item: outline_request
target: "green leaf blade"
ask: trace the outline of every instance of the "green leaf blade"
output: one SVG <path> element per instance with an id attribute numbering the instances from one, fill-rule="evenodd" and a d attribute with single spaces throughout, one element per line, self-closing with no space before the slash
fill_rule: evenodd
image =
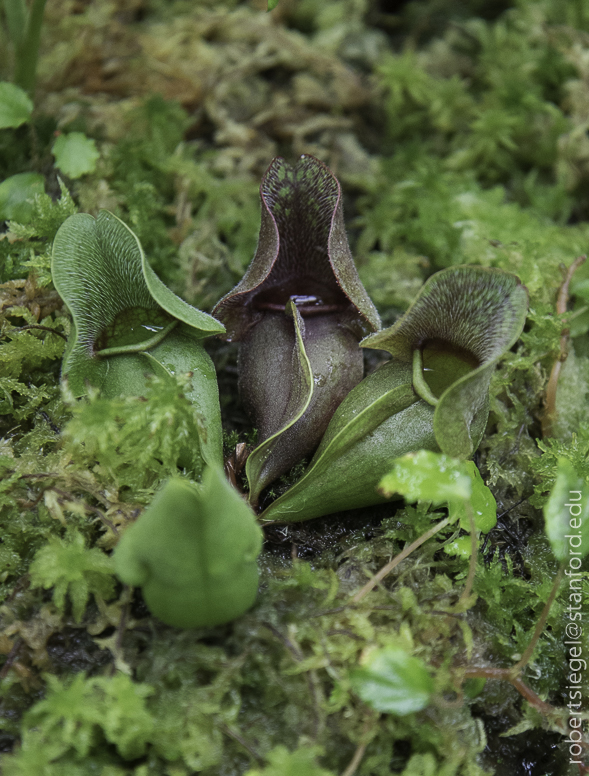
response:
<path id="1" fill-rule="evenodd" d="M 39 173 L 20 173 L 9 177 L 0 183 L 0 220 L 12 220 L 22 223 L 28 223 L 34 211 L 34 205 L 33 201 L 36 195 L 44 193 L 44 177 Z"/>
<path id="2" fill-rule="evenodd" d="M 575 558 L 584 559 L 589 553 L 589 486 L 576 473 L 570 461 L 564 458 L 559 461 L 556 480 L 544 509 L 546 534 L 556 558 L 562 562 Z"/>
<path id="3" fill-rule="evenodd" d="M 402 716 L 419 711 L 427 707 L 434 689 L 433 679 L 425 665 L 420 659 L 409 655 L 402 649 L 394 647 L 387 647 L 371 653 L 363 666 L 352 671 L 350 676 L 352 687 L 365 702 L 377 711 Z"/>
<path id="4" fill-rule="evenodd" d="M 33 102 L 24 90 L 14 84 L 6 82 L 0 82 L 0 129 L 9 128 L 16 128 L 29 121 L 31 117 L 33 109 Z"/>
<path id="5" fill-rule="evenodd" d="M 100 154 L 93 139 L 86 137 L 82 132 L 72 132 L 65 134 L 60 134 L 55 141 L 52 148 L 56 166 L 64 173 L 71 178 L 76 179 L 95 171 Z"/>

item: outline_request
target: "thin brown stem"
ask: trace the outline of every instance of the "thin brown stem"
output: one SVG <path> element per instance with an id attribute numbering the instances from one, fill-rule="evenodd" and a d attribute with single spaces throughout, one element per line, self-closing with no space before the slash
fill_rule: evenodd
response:
<path id="1" fill-rule="evenodd" d="M 365 721 L 361 735 L 361 740 L 350 762 L 345 770 L 342 774 L 342 776 L 353 776 L 360 764 L 364 756 L 367 747 L 372 737 L 371 734 L 375 725 L 378 721 L 379 715 L 371 716 L 371 717 Z"/>
<path id="2" fill-rule="evenodd" d="M 363 599 L 377 584 L 416 549 L 451 522 L 451 518 L 446 518 L 436 524 L 396 556 L 366 583 L 351 599 L 352 603 L 357 603 Z"/>
<path id="3" fill-rule="evenodd" d="M 535 708 L 541 713 L 546 715 L 558 712 L 558 709 L 545 702 L 519 678 L 513 674 L 513 668 L 501 668 L 469 666 L 463 669 L 463 674 L 464 678 L 483 678 L 493 680 L 502 680 L 507 681 L 514 686 L 517 691 Z"/>
<path id="4" fill-rule="evenodd" d="M 553 586 L 537 623 L 531 640 L 519 661 L 513 666 L 512 671 L 519 673 L 525 667 L 531 658 L 538 641 L 543 631 L 552 605 L 558 592 L 564 574 L 565 566 L 564 562 L 562 562 L 556 575 Z"/>
<path id="5" fill-rule="evenodd" d="M 368 743 L 364 742 L 359 744 L 356 750 L 352 759 L 346 769 L 342 774 L 342 776 L 353 776 L 361 762 L 364 756 Z"/>
<path id="6" fill-rule="evenodd" d="M 67 342 L 67 336 L 60 332 L 50 327 L 38 324 L 30 324 L 18 328 L 17 330 L 22 331 L 32 329 L 38 329 L 46 331 L 57 335 L 61 337 Z"/>
<path id="7" fill-rule="evenodd" d="M 12 665 L 16 659 L 20 650 L 24 643 L 23 639 L 19 636 L 15 641 L 7 656 L 6 660 L 3 665 L 0 671 L 0 680 L 4 679 L 7 676 Z"/>
<path id="8" fill-rule="evenodd" d="M 466 508 L 469 519 L 470 526 L 471 552 L 469 564 L 469 570 L 465 586 L 458 600 L 456 608 L 460 610 L 462 606 L 466 603 L 472 591 L 476 569 L 477 554 L 478 550 L 476 528 L 472 506 L 470 502 L 466 502 Z"/>
<path id="9" fill-rule="evenodd" d="M 228 737 L 235 741 L 247 751 L 248 753 L 258 764 L 263 765 L 265 764 L 264 758 L 237 732 L 224 723 L 220 723 L 220 730 Z"/>

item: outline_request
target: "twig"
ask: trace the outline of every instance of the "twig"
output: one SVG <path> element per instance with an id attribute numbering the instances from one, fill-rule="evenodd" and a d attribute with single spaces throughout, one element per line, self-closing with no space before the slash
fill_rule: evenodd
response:
<path id="1" fill-rule="evenodd" d="M 318 684 L 318 679 L 315 671 L 311 670 L 306 670 L 305 675 L 312 701 L 315 716 L 314 733 L 314 738 L 317 739 L 323 727 L 323 721 L 320 712 L 320 703 L 319 698 L 320 690 Z M 293 656 L 296 662 L 302 662 L 305 656 L 299 646 L 291 641 L 275 627 L 266 621 L 261 624 L 266 628 L 282 642 Z"/>
<path id="2" fill-rule="evenodd" d="M 512 668 L 503 668 L 483 667 L 467 666 L 462 670 L 464 678 L 483 678 L 493 680 L 502 680 L 507 681 L 514 686 L 517 691 L 535 708 L 542 714 L 547 715 L 558 712 L 558 709 L 545 702 L 518 677 L 514 675 Z"/>
<path id="3" fill-rule="evenodd" d="M 346 769 L 342 774 L 342 776 L 353 776 L 357 769 L 364 756 L 366 748 L 367 748 L 368 742 L 364 742 L 359 744 L 351 761 Z"/>
<path id="4" fill-rule="evenodd" d="M 552 589 L 542 611 L 541 615 L 537 623 L 531 640 L 519 661 L 513 666 L 512 670 L 519 673 L 527 664 L 531 657 L 544 628 L 553 602 L 557 594 L 564 574 L 565 565 L 563 561 L 559 567 L 558 571 L 556 575 Z"/>
<path id="5" fill-rule="evenodd" d="M 386 576 L 398 565 L 416 549 L 450 523 L 451 519 L 448 517 L 436 524 L 396 556 L 366 583 L 351 599 L 352 603 L 358 603 Z"/>
<path id="6" fill-rule="evenodd" d="M 561 333 L 559 354 L 552 368 L 546 390 L 544 406 L 544 412 L 541 419 L 542 433 L 544 437 L 552 436 L 554 424 L 557 416 L 556 401 L 558 382 L 561 370 L 568 353 L 569 328 L 565 327 Z M 566 314 L 569 295 L 569 286 L 575 271 L 586 261 L 586 255 L 577 257 L 568 269 L 557 296 L 556 311 L 558 315 Z"/>
<path id="7" fill-rule="evenodd" d="M 233 730 L 227 725 L 224 722 L 219 725 L 221 731 L 230 738 L 234 740 L 242 746 L 258 764 L 263 765 L 265 764 L 265 760 L 240 734 Z"/>
<path id="8" fill-rule="evenodd" d="M 38 329 L 50 332 L 56 334 L 61 337 L 67 342 L 67 336 L 60 332 L 50 327 L 38 324 L 30 324 L 18 328 L 17 331 L 21 331 L 31 329 Z"/>
<path id="9" fill-rule="evenodd" d="M 478 552 L 476 526 L 475 524 L 473 510 L 470 502 L 466 502 L 466 508 L 470 525 L 471 553 L 469 563 L 469 570 L 465 586 L 458 600 L 456 608 L 459 609 L 466 602 L 470 595 L 473 587 L 476 570 L 477 553 Z"/>
<path id="10" fill-rule="evenodd" d="M 0 671 L 0 680 L 4 679 L 7 675 L 21 648 L 24 643 L 23 639 L 19 636 L 15 641 L 7 656 L 6 660 Z"/>
<path id="11" fill-rule="evenodd" d="M 367 747 L 372 737 L 370 735 L 375 725 L 378 721 L 380 715 L 376 715 L 372 714 L 370 718 L 366 719 L 363 726 L 361 736 L 361 740 L 357 747 L 352 759 L 343 773 L 342 776 L 353 776 L 361 762 L 364 756 Z"/>

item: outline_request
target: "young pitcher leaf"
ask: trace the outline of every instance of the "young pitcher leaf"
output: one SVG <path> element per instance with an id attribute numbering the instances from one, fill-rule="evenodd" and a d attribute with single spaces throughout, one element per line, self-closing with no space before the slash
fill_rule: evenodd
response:
<path id="1" fill-rule="evenodd" d="M 244 613 L 254 603 L 258 585 L 258 570 L 256 560 L 262 546 L 262 533 L 251 510 L 237 492 L 229 485 L 219 468 L 208 467 L 205 471 L 201 486 L 197 488 L 185 480 L 174 478 L 167 482 L 137 522 L 128 529 L 117 546 L 114 555 L 115 572 L 124 583 L 141 587 L 145 601 L 153 614 L 167 624 L 184 628 L 212 626 L 228 622 Z"/>
<path id="2" fill-rule="evenodd" d="M 434 690 L 434 682 L 426 666 L 419 658 L 409 655 L 402 649 L 395 647 L 386 647 L 370 653 L 362 666 L 352 671 L 350 676 L 352 687 L 362 700 L 378 711 L 403 716 L 423 709 L 428 705 Z"/>
<path id="3" fill-rule="evenodd" d="M 203 436 L 203 455 L 210 464 L 222 461 L 219 401 L 213 366 L 200 341 L 204 337 L 224 331 L 222 324 L 178 298 L 160 281 L 148 264 L 137 237 L 124 223 L 107 211 L 101 211 L 96 219 L 86 214 L 76 214 L 67 219 L 57 232 L 53 248 L 52 271 L 55 286 L 70 310 L 73 320 L 72 331 L 63 360 L 62 371 L 74 396 L 84 396 L 89 385 L 99 388 L 105 397 L 142 394 L 147 375 L 191 373 L 192 387 L 189 395 L 208 424 L 208 431 Z"/>
<path id="4" fill-rule="evenodd" d="M 282 158 L 275 159 L 266 172 L 260 188 L 262 215 L 257 252 L 241 282 L 217 304 L 213 313 L 227 325 L 228 339 L 240 342 L 239 375 L 240 392 L 245 406 L 259 432 L 262 443 L 273 441 L 256 452 L 256 458 L 266 454 L 263 467 L 258 460 L 250 465 L 252 500 L 267 485 L 316 448 L 336 408 L 352 387 L 362 379 L 363 359 L 358 343 L 363 335 L 380 327 L 378 314 L 360 281 L 348 246 L 344 225 L 339 183 L 324 164 L 310 156 L 303 156 L 295 166 L 290 166 Z M 312 375 L 311 394 L 302 413 L 298 411 L 302 374 L 298 365 L 301 340 Z M 293 327 L 293 320 L 300 320 L 301 324 Z"/>
<path id="5" fill-rule="evenodd" d="M 589 554 L 589 485 L 576 473 L 572 464 L 566 459 L 561 459 L 558 465 L 557 476 L 548 501 L 544 508 L 546 534 L 556 558 L 560 561 L 566 561 L 573 557 L 583 559 Z"/>
<path id="6" fill-rule="evenodd" d="M 389 472 L 391 461 L 408 453 L 420 450 L 439 452 L 458 458 L 468 458 L 478 446 L 487 422 L 489 381 L 497 361 L 515 342 L 523 327 L 527 306 L 527 293 L 515 276 L 505 272 L 474 267 L 456 267 L 441 272 L 429 279 L 408 312 L 391 328 L 375 333 L 363 341 L 362 345 L 388 350 L 394 358 L 353 388 L 335 412 L 309 468 L 295 485 L 266 509 L 261 519 L 276 522 L 288 522 L 309 519 L 341 510 L 377 504 L 385 498 L 377 489 L 381 478 Z M 493 521 L 494 501 L 486 494 L 479 505 L 481 528 Z"/>

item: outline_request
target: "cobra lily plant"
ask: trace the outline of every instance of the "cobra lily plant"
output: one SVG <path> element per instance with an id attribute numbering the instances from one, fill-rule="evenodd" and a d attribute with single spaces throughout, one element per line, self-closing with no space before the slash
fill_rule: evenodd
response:
<path id="1" fill-rule="evenodd" d="M 260 190 L 262 213 L 258 247 L 251 264 L 240 283 L 218 303 L 213 312 L 226 326 L 228 340 L 240 342 L 239 373 L 240 394 L 259 432 L 259 444 L 249 456 L 246 466 L 250 499 L 255 505 L 263 488 L 316 448 L 335 410 L 348 393 L 363 378 L 363 357 L 358 340 L 380 327 L 380 319 L 358 276 L 346 238 L 339 182 L 318 159 L 305 155 L 293 167 L 280 158 L 274 160 L 263 178 Z"/>
<path id="2" fill-rule="evenodd" d="M 367 337 L 361 346 L 389 351 L 392 359 L 354 388 L 335 412 L 311 464 L 298 482 L 263 512 L 262 520 L 280 522 L 300 521 L 342 510 L 375 504 L 386 499 L 376 488 L 395 458 L 420 449 L 438 451 L 463 459 L 471 457 L 478 445 L 486 426 L 489 409 L 489 385 L 496 363 L 517 340 L 524 325 L 527 309 L 527 292 L 515 275 L 496 269 L 465 266 L 446 269 L 432 276 L 404 316 L 393 326 Z"/>
<path id="3" fill-rule="evenodd" d="M 199 445 L 203 461 L 220 466 L 222 462 L 222 435 L 217 383 L 213 363 L 201 344 L 204 338 L 224 331 L 224 327 L 212 317 L 186 303 L 165 286 L 148 264 L 138 238 L 124 223 L 111 213 L 103 210 L 96 219 L 86 214 L 75 214 L 66 220 L 55 237 L 52 260 L 52 275 L 55 286 L 72 314 L 72 329 L 62 363 L 62 374 L 75 398 L 85 395 L 89 386 L 100 389 L 104 397 L 142 395 L 148 377 L 155 374 L 165 379 L 175 374 L 191 373 L 191 387 L 186 393 L 202 420 L 203 430 L 199 440 L 191 440 L 192 446 Z"/>

